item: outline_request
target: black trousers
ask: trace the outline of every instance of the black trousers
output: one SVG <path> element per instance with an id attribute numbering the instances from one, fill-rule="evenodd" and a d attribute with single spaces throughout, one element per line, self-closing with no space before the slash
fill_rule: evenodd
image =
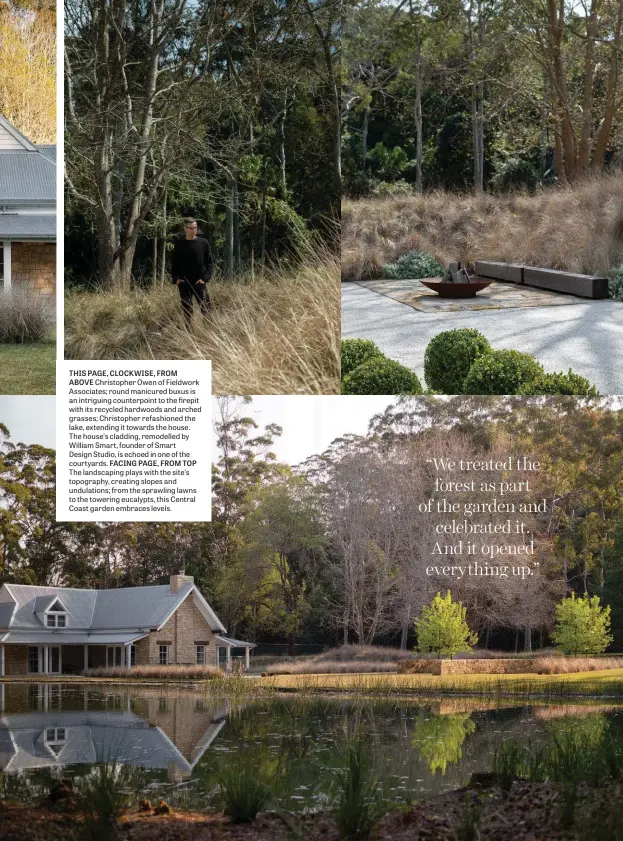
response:
<path id="1" fill-rule="evenodd" d="M 201 312 L 206 315 L 212 306 L 207 288 L 207 283 L 194 283 L 185 281 L 178 285 L 182 309 L 186 325 L 190 326 L 193 310 L 193 302 L 197 302 Z"/>

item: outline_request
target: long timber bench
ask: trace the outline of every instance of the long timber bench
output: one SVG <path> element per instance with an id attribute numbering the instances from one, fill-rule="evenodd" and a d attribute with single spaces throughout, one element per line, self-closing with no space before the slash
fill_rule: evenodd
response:
<path id="1" fill-rule="evenodd" d="M 475 261 L 475 274 L 479 276 L 573 295 L 593 299 L 603 299 L 608 298 L 608 278 L 593 276 L 555 270 L 538 268 L 516 264 L 488 261 Z"/>

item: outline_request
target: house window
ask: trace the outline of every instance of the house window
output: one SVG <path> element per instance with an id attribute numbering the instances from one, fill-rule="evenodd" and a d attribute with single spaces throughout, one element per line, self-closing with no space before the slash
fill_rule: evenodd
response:
<path id="1" fill-rule="evenodd" d="M 130 649 L 130 666 L 135 666 L 136 664 L 136 646 L 131 644 Z"/>
<path id="2" fill-rule="evenodd" d="M 66 728 L 47 728 L 45 732 L 45 745 L 57 756 L 59 755 L 67 740 Z"/>
<path id="3" fill-rule="evenodd" d="M 28 647 L 27 661 L 28 669 L 28 673 L 39 673 L 39 650 L 36 646 L 34 647 Z"/>
<path id="4" fill-rule="evenodd" d="M 67 627 L 67 618 L 66 614 L 54 614 L 48 613 L 46 617 L 46 623 L 47 627 L 54 628 L 63 628 Z"/>
<path id="5" fill-rule="evenodd" d="M 159 645 L 159 665 L 168 665 L 169 661 L 169 645 Z"/>
<path id="6" fill-rule="evenodd" d="M 63 628 L 67 627 L 67 613 L 65 609 L 59 601 L 55 601 L 53 605 L 48 610 L 46 613 L 46 626 L 52 628 Z"/>
<path id="7" fill-rule="evenodd" d="M 206 661 L 205 658 L 205 645 L 196 645 L 196 661 L 197 665 L 204 666 Z"/>
<path id="8" fill-rule="evenodd" d="M 0 288 L 4 286 L 4 244 L 0 241 Z"/>

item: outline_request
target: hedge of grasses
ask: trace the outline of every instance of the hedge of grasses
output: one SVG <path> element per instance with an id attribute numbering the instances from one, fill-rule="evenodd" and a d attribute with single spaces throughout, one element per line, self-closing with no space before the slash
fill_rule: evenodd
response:
<path id="1" fill-rule="evenodd" d="M 533 674 L 511 675 L 427 675 L 369 674 L 279 675 L 262 677 L 258 680 L 259 688 L 280 691 L 310 694 L 327 692 L 385 696 L 400 694 L 414 694 L 424 696 L 460 695 L 499 698 L 511 696 L 519 698 L 607 697 L 623 700 L 623 668 L 609 670 L 580 672 L 572 674 L 546 675 Z"/>

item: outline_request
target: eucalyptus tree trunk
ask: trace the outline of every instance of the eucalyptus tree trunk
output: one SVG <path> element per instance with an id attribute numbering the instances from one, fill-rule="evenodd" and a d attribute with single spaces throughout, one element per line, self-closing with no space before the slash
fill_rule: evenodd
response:
<path id="1" fill-rule="evenodd" d="M 368 144 L 369 120 L 370 107 L 367 103 L 364 108 L 361 138 L 361 148 L 362 170 L 362 174 L 365 174 L 367 164 Z"/>
<path id="2" fill-rule="evenodd" d="M 160 274 L 160 281 L 163 286 L 165 284 L 166 264 L 166 251 L 167 229 L 167 189 L 164 190 L 163 205 L 163 229 L 161 253 Z"/>
<path id="3" fill-rule="evenodd" d="M 541 113 L 540 155 L 540 174 L 542 178 L 545 174 L 547 169 L 548 138 L 549 114 L 548 87 L 548 80 L 547 73 L 543 72 L 543 89 Z"/>
<path id="4" fill-rule="evenodd" d="M 235 186 L 235 182 L 232 173 L 228 169 L 226 184 L 226 200 L 225 223 L 225 277 L 232 280 L 234 272 L 234 238 Z"/>
<path id="5" fill-rule="evenodd" d="M 474 188 L 478 193 L 484 189 L 484 82 L 480 79 L 471 81 L 471 104 Z M 477 67 L 484 43 L 485 23 L 480 0 L 476 0 L 476 21 L 474 21 L 474 0 L 471 1 L 466 11 L 472 73 L 482 73 Z"/>
<path id="6" fill-rule="evenodd" d="M 78 141 L 80 157 L 73 161 L 68 157 L 65 181 L 71 194 L 89 206 L 94 216 L 98 251 L 98 274 L 102 286 L 128 288 L 131 282 L 133 259 L 141 226 L 154 207 L 167 176 L 174 146 L 169 135 L 177 135 L 184 111 L 184 93 L 191 86 L 193 78 L 184 62 L 174 67 L 167 52 L 187 9 L 187 0 L 153 0 L 142 6 L 124 1 L 92 0 L 85 8 L 85 30 L 88 24 L 89 37 L 76 30 L 66 41 L 65 64 L 65 110 L 68 129 Z M 188 56 L 192 52 L 200 30 L 199 26 L 188 42 Z M 80 185 L 85 177 L 96 189 L 82 192 Z M 75 94 L 85 87 L 93 91 L 88 98 Z M 156 102 L 160 113 L 166 113 L 166 119 L 156 118 Z"/>
<path id="7" fill-rule="evenodd" d="M 423 134 L 422 111 L 422 41 L 418 35 L 417 42 L 416 67 L 415 82 L 416 80 L 416 96 L 414 110 L 416 129 L 416 190 L 419 195 L 423 190 Z"/>
<path id="8" fill-rule="evenodd" d="M 287 201 L 287 175 L 286 162 L 285 139 L 285 132 L 288 104 L 288 91 L 286 87 L 284 94 L 282 113 L 279 122 L 279 152 L 280 174 L 282 200 Z"/>

